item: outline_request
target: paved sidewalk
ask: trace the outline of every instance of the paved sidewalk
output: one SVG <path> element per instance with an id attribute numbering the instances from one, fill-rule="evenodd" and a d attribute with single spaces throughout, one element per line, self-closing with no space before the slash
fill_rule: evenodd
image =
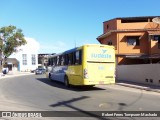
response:
<path id="1" fill-rule="evenodd" d="M 2 74 L 1 72 L 0 77 L 0 79 L 14 77 L 21 76 L 34 74 L 35 73 L 27 72 L 22 72 L 14 71 L 10 71 L 6 74 Z"/>
<path id="2" fill-rule="evenodd" d="M 125 86 L 128 87 L 139 89 L 143 90 L 156 92 L 160 93 L 160 86 L 150 85 L 139 83 L 132 82 L 126 81 L 120 80 L 122 81 L 117 81 L 116 84 L 119 85 Z"/>

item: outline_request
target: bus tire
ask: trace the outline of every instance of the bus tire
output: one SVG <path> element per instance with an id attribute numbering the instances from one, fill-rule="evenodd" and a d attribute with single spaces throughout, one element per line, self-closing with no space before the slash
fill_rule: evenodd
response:
<path id="1" fill-rule="evenodd" d="M 66 75 L 64 78 L 64 83 L 66 87 L 70 87 L 69 80 L 68 82 L 68 77 Z"/>
<path id="2" fill-rule="evenodd" d="M 49 74 L 49 80 L 51 80 L 51 74 Z"/>

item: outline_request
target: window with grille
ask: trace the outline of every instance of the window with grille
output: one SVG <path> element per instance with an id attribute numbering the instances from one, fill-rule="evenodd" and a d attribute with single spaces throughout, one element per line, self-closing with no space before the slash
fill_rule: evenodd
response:
<path id="1" fill-rule="evenodd" d="M 23 65 L 27 65 L 27 54 L 22 54 L 22 63 Z"/>
<path id="2" fill-rule="evenodd" d="M 127 45 L 130 46 L 139 46 L 140 44 L 140 42 L 139 37 L 135 36 L 136 37 L 127 37 Z"/>
<path id="3" fill-rule="evenodd" d="M 32 65 L 36 65 L 36 55 L 34 54 L 32 54 L 31 61 L 32 61 Z"/>

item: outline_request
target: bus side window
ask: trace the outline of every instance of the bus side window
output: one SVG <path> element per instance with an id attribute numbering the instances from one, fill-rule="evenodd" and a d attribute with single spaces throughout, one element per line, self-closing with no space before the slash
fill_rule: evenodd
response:
<path id="1" fill-rule="evenodd" d="M 58 65 L 61 65 L 61 62 L 62 56 L 59 56 L 59 60 Z"/>
<path id="2" fill-rule="evenodd" d="M 53 65 L 56 66 L 57 64 L 57 57 L 53 58 Z"/>
<path id="3" fill-rule="evenodd" d="M 65 55 L 61 56 L 61 65 L 64 65 L 64 56 Z"/>
<path id="4" fill-rule="evenodd" d="M 72 55 L 72 64 L 75 65 L 76 63 L 76 52 L 73 52 Z"/>
<path id="5" fill-rule="evenodd" d="M 60 64 L 59 63 L 59 56 L 56 57 L 57 59 L 56 65 Z"/>
<path id="6" fill-rule="evenodd" d="M 82 51 L 80 50 L 78 51 L 76 51 L 75 56 L 75 64 L 77 65 L 81 65 L 82 61 Z"/>
<path id="7" fill-rule="evenodd" d="M 72 61 L 71 62 L 72 65 L 75 65 L 76 61 L 76 52 L 75 52 L 71 53 L 72 60 L 71 58 Z"/>
<path id="8" fill-rule="evenodd" d="M 75 56 L 75 65 L 77 65 L 81 62 L 78 61 L 80 61 L 79 57 L 80 59 L 80 51 L 76 51 Z"/>
<path id="9" fill-rule="evenodd" d="M 65 65 L 68 65 L 69 61 L 69 55 L 67 53 L 65 56 Z"/>
<path id="10" fill-rule="evenodd" d="M 54 58 L 51 58 L 51 62 L 50 60 L 51 63 L 51 66 L 54 65 Z"/>
<path id="11" fill-rule="evenodd" d="M 49 57 L 48 62 L 48 66 L 51 65 L 51 61 Z"/>
<path id="12" fill-rule="evenodd" d="M 71 65 L 72 65 L 72 54 L 69 54 L 69 59 L 68 64 Z"/>
<path id="13" fill-rule="evenodd" d="M 81 66 L 82 62 L 82 50 L 80 50 L 79 53 L 79 63 Z"/>
<path id="14" fill-rule="evenodd" d="M 50 63 L 49 63 L 52 67 L 53 63 L 53 58 L 50 58 Z"/>

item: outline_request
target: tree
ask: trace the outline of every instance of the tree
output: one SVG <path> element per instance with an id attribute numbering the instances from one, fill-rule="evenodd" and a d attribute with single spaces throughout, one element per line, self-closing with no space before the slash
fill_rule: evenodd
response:
<path id="1" fill-rule="evenodd" d="M 11 26 L 8 26 L 0 28 L 0 51 L 1 55 L 0 56 L 1 64 L 0 68 L 2 71 L 2 67 L 4 63 L 4 62 L 12 53 L 17 52 L 17 47 L 22 46 L 20 45 L 24 45 L 28 42 L 25 39 L 21 29 L 17 29 L 15 26 L 9 25 Z"/>

